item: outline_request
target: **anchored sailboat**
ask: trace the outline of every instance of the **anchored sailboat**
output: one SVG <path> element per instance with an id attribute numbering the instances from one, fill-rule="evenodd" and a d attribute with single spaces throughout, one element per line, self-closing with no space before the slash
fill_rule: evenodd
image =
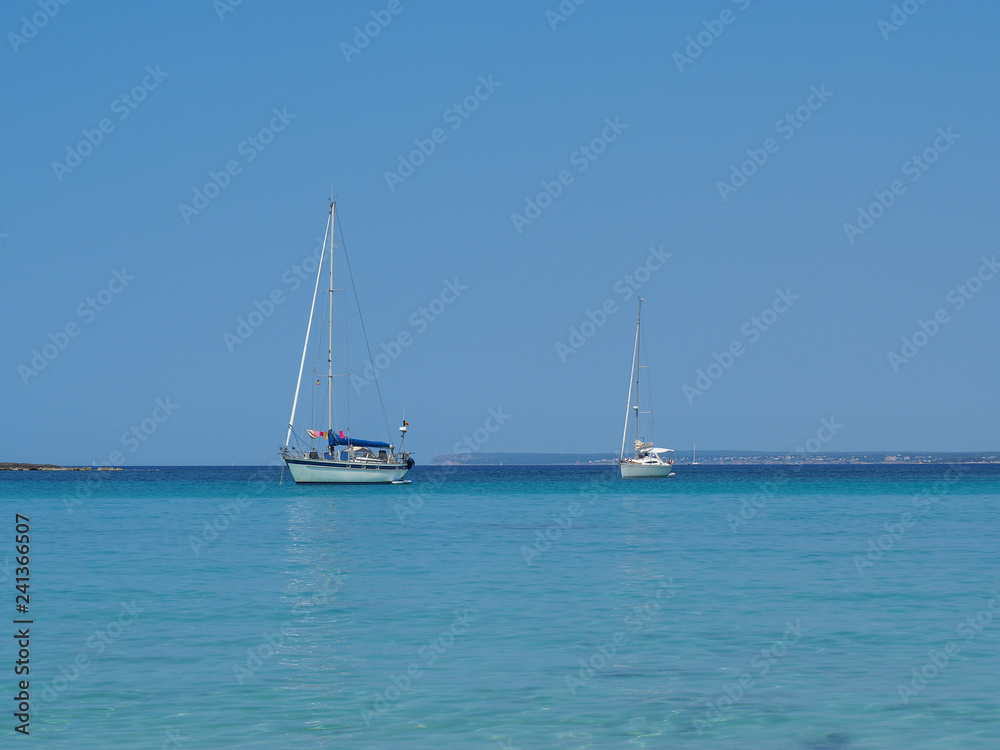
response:
<path id="1" fill-rule="evenodd" d="M 347 431 L 334 429 L 334 381 L 333 362 L 334 280 L 333 257 L 335 222 L 335 202 L 331 201 L 328 222 L 318 266 L 316 282 L 286 441 L 281 451 L 284 461 L 296 483 L 381 483 L 400 482 L 414 463 L 410 453 L 402 449 L 409 423 L 404 421 L 400 429 L 400 444 L 398 448 L 390 443 L 356 438 L 351 435 L 349 422 Z M 326 256 L 327 238 L 329 238 L 329 290 L 329 306 L 328 389 L 328 430 L 305 430 L 305 438 L 295 433 L 294 424 L 314 314 Z M 388 425 L 379 393 L 380 405 L 388 434 Z M 326 447 L 317 448 L 315 442 L 322 439 Z M 298 447 L 291 447 L 293 436 Z"/>
<path id="2" fill-rule="evenodd" d="M 651 442 L 646 442 L 641 431 L 641 415 L 650 415 L 651 411 L 640 411 L 639 399 L 640 371 L 647 366 L 640 363 L 641 317 L 641 305 L 644 298 L 638 298 L 639 308 L 634 352 L 632 362 L 628 400 L 619 464 L 622 479 L 645 478 L 674 477 L 672 458 L 664 458 L 664 454 L 673 453 L 672 449 L 658 448 Z M 634 456 L 625 458 L 625 449 L 630 415 L 634 411 Z M 633 405 L 633 381 L 634 379 L 635 401 Z"/>

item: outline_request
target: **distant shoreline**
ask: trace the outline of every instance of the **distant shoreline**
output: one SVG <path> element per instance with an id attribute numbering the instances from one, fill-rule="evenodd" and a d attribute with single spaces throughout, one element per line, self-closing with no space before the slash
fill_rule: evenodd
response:
<path id="1" fill-rule="evenodd" d="M 121 471 L 122 467 L 64 467 L 56 465 L 48 464 L 12 463 L 0 463 L 0 471 L 90 471 L 95 469 L 99 471 Z"/>
<path id="2" fill-rule="evenodd" d="M 676 461 L 674 466 L 685 468 L 703 466 L 721 467 L 732 466 L 923 466 L 946 465 L 1000 465 L 1000 460 L 971 461 L 967 460 L 913 461 L 905 462 L 820 460 L 816 461 L 740 460 L 718 461 L 700 460 L 693 464 L 689 461 Z M 507 467 L 536 467 L 557 466 L 564 467 L 577 466 L 584 467 L 615 466 L 618 460 L 612 461 L 578 462 L 517 463 L 513 461 L 504 463 L 462 462 L 434 462 L 424 466 L 437 467 L 466 467 L 473 468 L 492 467 L 496 468 Z"/>
<path id="3" fill-rule="evenodd" d="M 793 455 L 787 454 L 739 454 L 735 452 L 707 451 L 703 454 L 699 451 L 696 463 L 692 464 L 690 454 L 675 454 L 675 466 L 686 468 L 696 466 L 920 466 L 947 465 L 1000 465 L 1000 455 L 981 453 L 894 453 Z M 460 456 L 449 454 L 435 456 L 430 463 L 416 465 L 426 467 L 546 467 L 614 467 L 618 462 L 617 457 L 610 457 L 606 454 L 558 454 L 506 453 L 502 454 L 464 454 Z M 51 464 L 0 462 L 0 471 L 97 471 L 150 470 L 169 468 L 233 468 L 237 467 L 203 464 L 171 464 L 122 467 L 98 466 L 62 466 Z M 248 464 L 239 468 L 260 468 L 264 465 Z"/>
<path id="4" fill-rule="evenodd" d="M 811 465 L 883 465 L 986 464 L 1000 464 L 1000 453 L 988 452 L 853 452 L 814 454 L 741 451 L 698 451 L 696 463 L 692 463 L 692 451 L 677 451 L 673 455 L 676 466 Z M 496 466 L 500 465 L 539 466 L 612 466 L 618 463 L 617 457 L 606 454 L 564 454 L 498 453 L 494 454 L 447 454 L 435 456 L 430 463 L 435 466 Z"/>

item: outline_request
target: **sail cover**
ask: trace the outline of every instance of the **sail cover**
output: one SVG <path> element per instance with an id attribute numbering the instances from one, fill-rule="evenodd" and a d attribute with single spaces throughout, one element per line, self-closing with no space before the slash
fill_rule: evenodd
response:
<path id="1" fill-rule="evenodd" d="M 329 446 L 335 446 L 339 445 L 372 448 L 383 448 L 387 449 L 391 447 L 390 444 L 383 442 L 366 440 L 349 437 L 344 437 L 343 430 L 336 434 L 332 429 L 329 433 Z"/>

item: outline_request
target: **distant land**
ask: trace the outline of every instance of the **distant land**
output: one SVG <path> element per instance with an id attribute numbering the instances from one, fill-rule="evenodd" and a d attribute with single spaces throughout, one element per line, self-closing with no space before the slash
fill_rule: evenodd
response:
<path id="1" fill-rule="evenodd" d="M 12 463 L 0 463 L 0 471 L 90 471 L 93 467 L 64 467 L 56 465 L 48 464 Z M 101 466 L 103 467 L 96 467 L 97 471 L 121 470 L 121 468 Z"/>
<path id="2" fill-rule="evenodd" d="M 697 451 L 696 465 L 815 464 L 961 464 L 1000 463 L 1000 452 L 918 452 L 914 451 L 801 453 L 741 451 L 707 451 Z M 465 454 L 444 454 L 433 457 L 431 465 L 469 465 L 473 466 L 504 465 L 612 465 L 618 462 L 615 454 L 529 453 L 469 453 Z M 692 451 L 678 451 L 673 455 L 676 465 L 692 465 Z"/>

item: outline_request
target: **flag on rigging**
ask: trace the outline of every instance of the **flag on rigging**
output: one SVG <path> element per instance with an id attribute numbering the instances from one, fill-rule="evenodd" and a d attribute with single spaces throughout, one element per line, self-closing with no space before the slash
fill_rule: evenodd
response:
<path id="1" fill-rule="evenodd" d="M 309 429 L 305 432 L 312 438 L 321 438 L 326 436 L 326 431 L 318 431 Z"/>

